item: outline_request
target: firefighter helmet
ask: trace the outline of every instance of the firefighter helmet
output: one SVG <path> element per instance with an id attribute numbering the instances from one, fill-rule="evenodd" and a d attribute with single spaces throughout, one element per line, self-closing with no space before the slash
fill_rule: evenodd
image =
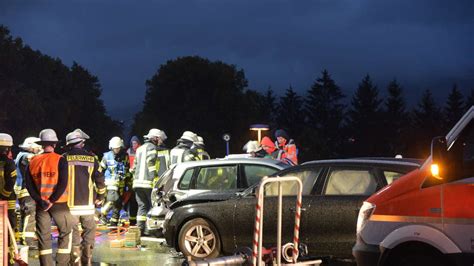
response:
<path id="1" fill-rule="evenodd" d="M 40 139 L 36 137 L 27 137 L 22 144 L 19 145 L 19 148 L 26 150 L 30 150 L 36 148 L 40 148 L 42 147 L 35 142 L 41 141 L 40 140 Z"/>
<path id="2" fill-rule="evenodd" d="M 12 136 L 6 133 L 0 133 L 0 146 L 9 147 L 13 146 L 13 140 Z"/>
<path id="3" fill-rule="evenodd" d="M 109 149 L 120 148 L 124 147 L 124 145 L 123 141 L 120 137 L 114 136 L 116 137 L 112 137 L 109 142 Z"/>
<path id="4" fill-rule="evenodd" d="M 154 137 L 158 137 L 159 138 L 163 141 L 164 141 L 168 138 L 167 137 L 164 131 L 155 128 L 151 128 L 153 129 L 150 129 L 148 134 L 144 136 L 146 139 L 150 139 Z"/>
<path id="5" fill-rule="evenodd" d="M 82 132 L 75 131 L 71 131 L 73 132 L 68 133 L 66 137 L 66 145 L 70 145 L 79 143 L 83 141 L 85 141 L 85 139 L 81 133 Z"/>
<path id="6" fill-rule="evenodd" d="M 43 129 L 39 134 L 40 141 L 38 142 L 39 144 L 47 142 L 52 143 L 60 141 L 58 140 L 56 132 L 52 129 Z"/>
<path id="7" fill-rule="evenodd" d="M 180 140 L 187 140 L 192 142 L 196 142 L 197 140 L 197 135 L 191 131 L 185 131 L 180 138 Z"/>

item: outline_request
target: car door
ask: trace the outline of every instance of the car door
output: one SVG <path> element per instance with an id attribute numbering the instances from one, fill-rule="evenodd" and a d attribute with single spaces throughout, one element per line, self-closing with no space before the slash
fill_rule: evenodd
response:
<path id="1" fill-rule="evenodd" d="M 352 166 L 342 165 L 329 167 L 324 175 L 324 182 L 320 182 L 321 186 L 317 195 L 312 196 L 308 203 L 307 220 L 305 232 L 309 251 L 311 255 L 332 255 L 340 257 L 351 257 L 351 251 L 352 247 L 355 242 L 355 233 L 358 211 L 363 201 L 380 187 L 377 174 L 371 166 Z"/>
<path id="2" fill-rule="evenodd" d="M 236 246 L 252 246 L 255 219 L 256 197 L 254 193 L 236 201 L 234 216 L 234 222 Z M 264 214 L 263 218 L 264 226 L 264 238 L 263 245 L 268 248 L 276 246 L 277 238 L 278 186 L 276 182 L 268 185 L 265 190 Z M 293 238 L 297 185 L 284 182 L 282 185 L 283 198 L 282 217 L 282 244 L 291 242 Z M 296 169 L 280 172 L 279 176 L 297 176 L 302 180 L 303 186 L 303 191 L 302 210 L 307 210 L 307 198 L 313 190 L 313 187 L 321 171 L 321 167 L 299 167 Z M 301 221 L 300 226 L 307 220 L 305 211 L 302 211 Z"/>
<path id="3" fill-rule="evenodd" d="M 187 196 L 193 195 L 204 192 L 211 191 L 219 191 L 238 190 L 238 164 L 227 164 L 225 165 L 217 165 L 203 166 L 196 170 L 197 171 L 193 176 Z"/>
<path id="4" fill-rule="evenodd" d="M 256 184 L 260 182 L 261 179 L 265 176 L 270 176 L 279 171 L 277 168 L 266 165 L 256 164 L 240 164 L 242 170 L 241 173 L 242 181 L 241 179 L 242 188 L 246 188 Z"/>

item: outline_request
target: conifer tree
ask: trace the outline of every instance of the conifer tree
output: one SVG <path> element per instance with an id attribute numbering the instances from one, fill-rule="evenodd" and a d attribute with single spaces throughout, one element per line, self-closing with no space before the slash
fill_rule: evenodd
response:
<path id="1" fill-rule="evenodd" d="M 348 119 L 348 134 L 350 134 L 350 144 L 349 151 L 354 156 L 379 156 L 383 155 L 386 149 L 383 143 L 382 129 L 384 125 L 381 122 L 381 110 L 380 105 L 382 101 L 378 96 L 378 91 L 377 87 L 373 85 L 369 75 L 366 75 L 359 85 L 352 99 Z"/>
<path id="2" fill-rule="evenodd" d="M 343 137 L 342 128 L 344 113 L 344 106 L 341 101 L 345 96 L 331 77 L 327 70 L 323 70 L 320 78 L 319 76 L 307 93 L 307 96 L 305 100 L 304 111 L 306 115 L 306 124 L 310 134 L 305 134 L 307 137 L 305 143 L 313 151 L 314 159 L 323 158 L 333 158 L 338 156 L 340 152 Z"/>
<path id="3" fill-rule="evenodd" d="M 410 119 L 409 115 L 406 110 L 406 104 L 405 100 L 402 95 L 402 89 L 397 81 L 398 80 L 393 79 L 389 84 L 387 88 L 388 96 L 385 102 L 384 128 L 384 134 L 388 148 L 389 155 L 403 154 L 405 151 L 405 145 L 403 138 L 410 123 Z"/>
<path id="4" fill-rule="evenodd" d="M 456 84 L 454 84 L 449 95 L 447 99 L 446 105 L 444 109 L 445 125 L 445 130 L 448 130 L 454 126 L 457 121 L 461 118 L 465 111 L 464 103 L 463 98 L 464 98 L 460 91 L 458 89 Z"/>

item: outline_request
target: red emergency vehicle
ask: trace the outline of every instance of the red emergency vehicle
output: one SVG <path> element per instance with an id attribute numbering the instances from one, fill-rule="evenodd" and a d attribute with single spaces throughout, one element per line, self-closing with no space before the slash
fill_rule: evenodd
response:
<path id="1" fill-rule="evenodd" d="M 392 266 L 427 265 L 449 266 L 454 265 L 474 265 L 474 105 L 450 131 L 446 137 L 438 137 L 433 139 L 431 147 L 431 155 L 420 168 L 402 177 L 366 200 L 360 210 L 357 225 L 357 241 L 353 249 L 353 253 L 359 266 L 374 265 Z"/>

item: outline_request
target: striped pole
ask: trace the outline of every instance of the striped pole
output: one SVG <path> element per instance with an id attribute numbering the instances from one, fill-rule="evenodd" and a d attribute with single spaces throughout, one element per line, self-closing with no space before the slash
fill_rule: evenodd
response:
<path id="1" fill-rule="evenodd" d="M 279 209 L 278 216 L 279 221 L 278 228 L 278 236 L 277 243 L 281 243 L 281 212 L 282 204 L 281 199 L 282 195 L 281 182 L 286 182 L 290 181 L 298 183 L 298 188 L 296 204 L 295 222 L 293 244 L 293 252 L 292 257 L 293 263 L 296 263 L 299 254 L 298 249 L 300 224 L 302 201 L 302 182 L 298 177 L 292 176 L 286 177 L 272 177 L 274 178 L 263 177 L 257 191 L 257 197 L 256 214 L 254 236 L 253 244 L 252 265 L 256 266 L 260 266 L 262 261 L 263 224 L 264 198 L 264 188 L 267 183 L 273 183 L 278 182 L 279 184 L 278 190 L 279 204 Z M 278 250 L 277 254 L 281 254 L 280 248 L 282 247 L 278 246 Z M 277 259 L 279 266 L 281 263 L 280 258 Z"/>

